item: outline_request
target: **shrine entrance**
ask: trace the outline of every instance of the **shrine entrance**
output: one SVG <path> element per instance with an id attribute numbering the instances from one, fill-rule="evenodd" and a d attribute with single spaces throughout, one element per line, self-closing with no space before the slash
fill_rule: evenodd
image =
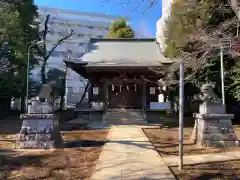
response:
<path id="1" fill-rule="evenodd" d="M 117 108 L 124 108 L 141 109 L 142 107 L 142 97 L 143 93 L 141 85 L 142 84 L 126 83 L 117 84 L 112 83 L 108 85 L 108 89 L 109 101 L 108 108 L 112 108 L 110 109 Z"/>

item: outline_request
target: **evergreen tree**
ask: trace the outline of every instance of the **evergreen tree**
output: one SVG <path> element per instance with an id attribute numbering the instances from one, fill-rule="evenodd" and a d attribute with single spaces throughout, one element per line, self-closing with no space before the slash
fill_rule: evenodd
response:
<path id="1" fill-rule="evenodd" d="M 27 50 L 31 42 L 39 40 L 38 29 L 39 28 L 31 26 L 37 23 L 33 20 L 37 18 L 37 10 L 32 0 L 2 0 L 0 10 L 0 44 L 7 44 L 7 49 L 9 53 L 8 53 L 1 57 L 1 61 L 4 57 L 5 61 L 7 59 L 8 63 L 15 68 L 1 74 L 0 81 L 0 93 L 5 96 L 9 96 L 20 97 L 23 99 L 26 94 L 26 86 Z M 37 63 L 32 55 L 31 61 L 31 65 Z"/>
<path id="2" fill-rule="evenodd" d="M 128 26 L 126 20 L 122 18 L 123 19 L 120 19 L 112 24 L 109 30 L 108 35 L 109 38 L 133 38 L 135 35 L 134 31 Z"/>
<path id="3" fill-rule="evenodd" d="M 167 27 L 165 31 L 166 44 L 165 55 L 171 58 L 183 58 L 186 68 L 185 75 L 186 83 L 190 83 L 200 88 L 202 84 L 209 82 L 215 83 L 215 93 L 221 98 L 220 48 L 219 41 L 223 36 L 225 40 L 223 43 L 224 45 L 224 61 L 225 77 L 224 81 L 225 85 L 225 98 L 227 104 L 232 104 L 238 96 L 235 92 L 239 92 L 239 84 L 235 83 L 239 78 L 240 73 L 236 73 L 239 69 L 235 67 L 238 59 L 227 52 L 227 46 L 229 47 L 232 40 L 236 35 L 236 25 L 237 23 L 235 13 L 234 13 L 226 0 L 210 0 L 200 1 L 178 0 L 173 2 L 172 9 L 168 20 L 167 21 Z M 185 89 L 191 96 L 195 93 L 199 93 L 199 91 L 189 91 L 186 86 Z M 173 71 L 178 72 L 178 66 Z M 175 91 L 175 95 L 177 95 L 178 91 Z"/>

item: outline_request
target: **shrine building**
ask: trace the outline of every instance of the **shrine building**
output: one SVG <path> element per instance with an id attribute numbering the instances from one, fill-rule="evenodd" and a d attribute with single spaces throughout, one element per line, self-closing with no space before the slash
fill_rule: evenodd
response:
<path id="1" fill-rule="evenodd" d="M 90 82 L 90 87 L 88 91 L 89 106 L 92 108 L 97 107 L 105 113 L 111 109 L 118 109 L 122 108 L 127 109 L 137 109 L 145 113 L 149 110 L 151 102 L 158 102 L 160 88 L 158 83 L 159 79 L 164 78 L 173 61 L 167 58 L 163 55 L 159 46 L 155 39 L 91 39 L 89 44 L 88 51 L 82 58 L 82 60 L 66 61 L 67 66 L 71 68 L 85 78 Z"/>

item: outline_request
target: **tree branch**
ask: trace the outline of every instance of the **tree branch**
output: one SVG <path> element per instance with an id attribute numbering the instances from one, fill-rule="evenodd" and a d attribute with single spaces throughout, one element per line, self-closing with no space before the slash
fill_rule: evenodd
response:
<path id="1" fill-rule="evenodd" d="M 129 8 L 129 7 L 132 3 L 134 7 L 129 10 L 133 11 L 137 11 L 140 7 L 142 5 L 145 3 L 147 3 L 146 7 L 144 9 L 141 13 L 141 14 L 145 14 L 150 8 L 154 8 L 153 7 L 157 2 L 159 0 L 138 0 L 138 2 L 135 2 L 135 0 L 134 1 L 132 0 L 120 0 L 118 4 L 123 5 L 127 8 Z M 101 2 L 105 4 L 110 2 L 112 0 L 102 0 Z"/>
<path id="2" fill-rule="evenodd" d="M 51 49 L 49 52 L 44 58 L 46 60 L 50 57 L 54 50 L 65 40 L 72 36 L 73 32 L 73 29 L 71 29 L 71 32 L 67 35 L 60 39 L 58 41 Z"/>
<path id="3" fill-rule="evenodd" d="M 43 37 L 43 41 L 46 42 L 46 39 L 48 31 L 48 25 L 50 18 L 50 14 L 47 14 L 44 24 Z"/>

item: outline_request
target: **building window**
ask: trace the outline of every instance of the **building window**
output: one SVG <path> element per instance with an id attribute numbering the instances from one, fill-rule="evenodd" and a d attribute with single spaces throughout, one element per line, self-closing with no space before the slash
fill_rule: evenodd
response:
<path id="1" fill-rule="evenodd" d="M 84 37 L 84 34 L 78 34 L 78 37 Z"/>
<path id="2" fill-rule="evenodd" d="M 96 29 L 101 30 L 107 30 L 108 32 L 109 28 L 107 27 L 103 27 L 99 26 L 97 27 L 96 28 Z"/>
<path id="3" fill-rule="evenodd" d="M 75 53 L 73 56 L 73 58 L 78 58 L 82 57 L 84 53 Z"/>
<path id="4" fill-rule="evenodd" d="M 59 37 L 60 36 L 64 36 L 66 34 L 63 32 L 58 32 Z"/>
<path id="5" fill-rule="evenodd" d="M 53 51 L 51 55 L 53 57 L 62 57 L 63 56 L 63 52 L 61 51 Z"/>
<path id="6" fill-rule="evenodd" d="M 84 27 L 84 25 L 80 24 L 76 25 L 79 27 Z"/>
<path id="7" fill-rule="evenodd" d="M 54 33 L 54 31 L 53 30 L 49 30 L 48 33 L 49 34 L 53 35 Z"/>
<path id="8" fill-rule="evenodd" d="M 88 26 L 89 29 L 94 29 L 94 27 L 92 26 Z"/>
<path id="9" fill-rule="evenodd" d="M 79 87 L 79 93 L 83 93 L 85 88 L 83 87 Z"/>
<path id="10" fill-rule="evenodd" d="M 68 87 L 68 93 L 73 93 L 73 87 Z"/>
<path id="11" fill-rule="evenodd" d="M 80 43 L 77 45 L 81 46 L 85 45 L 85 43 Z"/>
<path id="12" fill-rule="evenodd" d="M 96 27 L 96 29 L 100 30 L 104 29 L 101 27 Z"/>

